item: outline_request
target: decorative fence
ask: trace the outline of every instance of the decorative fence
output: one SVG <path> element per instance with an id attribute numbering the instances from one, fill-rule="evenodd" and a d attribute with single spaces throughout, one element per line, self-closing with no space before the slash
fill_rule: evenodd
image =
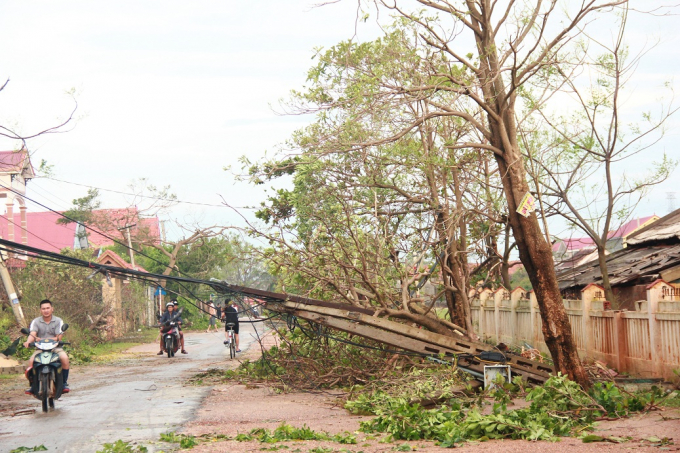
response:
<path id="1" fill-rule="evenodd" d="M 572 331 L 581 357 L 601 361 L 621 372 L 626 372 L 643 377 L 677 380 L 678 376 L 672 372 L 680 368 L 680 291 L 672 285 L 662 280 L 658 280 L 647 287 L 647 299 L 635 302 L 635 311 L 611 310 L 603 296 L 604 292 L 602 287 L 592 284 L 583 289 L 581 300 L 563 300 L 571 324 Z M 529 346 L 549 354 L 544 341 L 540 314 L 534 293 L 517 288 L 511 291 L 502 288 L 494 292 L 488 289 L 472 295 L 471 306 L 473 326 L 482 340 L 518 346 Z"/>

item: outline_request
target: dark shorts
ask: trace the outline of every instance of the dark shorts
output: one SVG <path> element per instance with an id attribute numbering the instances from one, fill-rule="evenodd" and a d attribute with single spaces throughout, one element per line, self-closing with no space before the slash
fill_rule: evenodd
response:
<path id="1" fill-rule="evenodd" d="M 215 316 L 211 316 L 210 319 L 210 326 L 215 326 L 216 324 L 216 318 Z"/>
<path id="2" fill-rule="evenodd" d="M 233 330 L 235 334 L 239 334 L 239 323 L 237 323 L 233 326 Z M 229 330 L 229 326 L 225 323 L 225 332 Z"/>

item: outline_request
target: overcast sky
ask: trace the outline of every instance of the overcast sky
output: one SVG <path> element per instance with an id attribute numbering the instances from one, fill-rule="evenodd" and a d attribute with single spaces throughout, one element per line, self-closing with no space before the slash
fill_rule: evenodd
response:
<path id="1" fill-rule="evenodd" d="M 67 210 L 73 198 L 83 196 L 89 186 L 125 192 L 132 179 L 145 177 L 158 186 L 170 185 L 180 200 L 219 205 L 222 197 L 234 206 L 256 205 L 264 198 L 261 191 L 236 182 L 225 166 L 239 167 L 238 158 L 244 154 L 253 160 L 272 150 L 311 118 L 278 116 L 272 109 L 290 90 L 302 87 L 315 47 L 332 45 L 355 35 L 356 0 L 349 0 L 314 9 L 311 2 L 298 0 L 204 1 L 4 1 L 0 3 L 0 41 L 2 48 L 0 79 L 11 81 L 0 95 L 0 124 L 11 124 L 25 134 L 53 125 L 70 112 L 74 101 L 65 93 L 73 89 L 78 103 L 77 118 L 66 134 L 43 136 L 28 143 L 35 167 L 43 159 L 53 166 L 54 178 L 67 182 L 36 180 L 29 183 L 27 195 L 54 209 Z M 633 26 L 635 40 L 662 38 L 662 44 L 651 52 L 641 70 L 643 90 L 670 78 L 679 70 L 680 46 L 674 19 L 657 20 L 647 19 Z M 184 218 L 224 224 L 236 222 L 236 215 L 226 208 L 183 205 L 176 213 Z M 666 192 L 678 189 L 676 206 L 680 208 L 680 189 L 671 181 L 656 190 L 639 211 L 640 215 L 667 213 Z M 657 145 L 677 158 L 678 132 L 673 126 L 668 139 Z M 127 204 L 122 195 L 102 191 L 105 207 L 122 207 Z M 359 40 L 375 38 L 379 29 L 370 21 L 358 29 Z M 2 149 L 11 149 L 12 145 L 1 141 Z M 43 209 L 29 204 L 32 211 Z"/>
<path id="2" fill-rule="evenodd" d="M 233 206 L 255 205 L 262 199 L 262 192 L 234 182 L 232 175 L 222 169 L 231 165 L 239 169 L 238 158 L 244 154 L 253 160 L 274 148 L 310 119 L 279 116 L 273 110 L 291 89 L 302 86 L 315 46 L 329 46 L 354 35 L 355 2 L 312 8 L 310 1 L 157 1 L 132 1 L 98 2 L 86 1 L 0 2 L 1 79 L 10 78 L 10 83 L 0 96 L 0 120 L 27 134 L 56 123 L 70 111 L 74 102 L 64 93 L 74 88 L 78 104 L 77 119 L 68 133 L 42 137 L 28 142 L 35 167 L 44 159 L 53 166 L 54 177 L 69 182 L 123 191 L 132 179 L 145 177 L 158 186 L 170 185 L 180 200 L 220 205 L 222 196 Z M 68 209 L 73 198 L 85 195 L 86 187 L 43 180 L 30 181 L 28 195 L 55 209 Z M 175 210 L 192 219 L 229 224 L 235 215 L 225 208 L 213 209 L 197 206 L 189 212 L 185 210 Z M 102 191 L 105 207 L 122 207 L 127 203 L 120 195 Z"/>

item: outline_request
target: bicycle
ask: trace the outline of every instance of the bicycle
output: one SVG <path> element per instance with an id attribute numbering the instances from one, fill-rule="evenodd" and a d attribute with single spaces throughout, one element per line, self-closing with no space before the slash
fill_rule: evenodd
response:
<path id="1" fill-rule="evenodd" d="M 227 323 L 226 326 L 228 328 L 227 333 L 227 340 L 225 341 L 225 345 L 229 348 L 230 352 L 230 358 L 232 359 L 235 357 L 236 353 L 236 348 L 234 336 L 234 332 L 233 327 L 236 325 L 233 323 Z"/>

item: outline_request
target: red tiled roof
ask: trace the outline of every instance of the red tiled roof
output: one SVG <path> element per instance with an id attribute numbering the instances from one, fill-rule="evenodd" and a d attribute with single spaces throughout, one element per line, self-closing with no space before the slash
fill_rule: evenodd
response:
<path id="1" fill-rule="evenodd" d="M 122 258 L 118 254 L 111 250 L 105 250 L 100 256 L 97 260 L 98 263 L 112 265 L 129 269 L 133 269 L 133 266 Z M 147 272 L 144 268 L 138 265 L 134 265 L 134 270 L 143 272 Z"/>
<path id="2" fill-rule="evenodd" d="M 57 219 L 61 218 L 59 213 L 49 212 L 27 212 L 27 241 L 29 246 L 46 250 L 53 252 L 58 252 L 65 248 L 73 249 L 74 245 L 76 224 L 64 225 L 56 224 Z M 21 242 L 22 233 L 21 228 L 20 214 L 14 214 L 14 238 L 15 242 Z M 0 217 L 0 235 L 4 238 L 8 238 L 8 226 L 6 216 Z"/>
<path id="3" fill-rule="evenodd" d="M 28 157 L 28 154 L 26 150 L 22 149 L 17 151 L 0 151 L 0 172 L 9 172 L 14 171 L 20 173 L 24 167 L 25 161 Z M 30 166 L 30 160 L 29 163 Z"/>
<path id="4" fill-rule="evenodd" d="M 76 236 L 76 223 L 66 225 L 58 224 L 57 220 L 62 217 L 60 213 L 49 211 L 44 212 L 27 212 L 27 241 L 29 246 L 53 252 L 58 252 L 65 248 L 73 249 Z M 133 212 L 128 210 L 98 210 L 94 213 L 107 216 L 112 226 L 109 230 L 102 233 L 123 242 L 122 235 L 116 230 L 117 226 L 125 226 L 125 219 L 133 219 L 129 216 L 125 218 L 119 214 L 124 211 Z M 157 218 L 140 218 L 130 223 L 137 223 L 137 227 L 147 229 L 149 237 L 159 240 L 160 236 L 159 223 Z M 110 246 L 114 244 L 113 240 L 95 232 L 89 231 L 88 241 L 91 246 L 98 247 Z M 14 238 L 15 242 L 21 242 L 21 232 L 20 213 L 15 213 L 14 218 Z M 4 238 L 8 238 L 7 220 L 5 216 L 0 216 L 0 235 Z M 133 216 L 139 216 L 135 208 Z"/>
<path id="5" fill-rule="evenodd" d="M 631 220 L 626 223 L 616 230 L 610 234 L 610 238 L 626 237 L 628 235 L 638 228 L 640 227 L 650 220 L 655 217 L 658 219 L 659 216 L 653 215 Z"/>
<path id="6" fill-rule="evenodd" d="M 583 238 L 573 238 L 558 240 L 552 245 L 552 249 L 554 252 L 558 252 L 562 244 L 566 245 L 566 250 L 580 250 L 587 247 L 594 247 L 595 245 L 591 237 L 585 237 Z"/>
<path id="7" fill-rule="evenodd" d="M 608 238 L 609 239 L 625 237 L 647 222 L 656 217 L 658 219 L 657 215 L 652 215 L 631 220 L 620 227 L 616 230 L 609 233 Z M 589 237 L 585 237 L 583 238 L 574 238 L 558 240 L 552 245 L 553 252 L 558 252 L 563 244 L 565 244 L 567 250 L 573 251 L 595 246 L 594 241 Z"/>
<path id="8" fill-rule="evenodd" d="M 136 208 L 130 208 L 128 209 L 119 209 L 97 210 L 92 213 L 98 217 L 98 223 L 102 225 L 110 224 L 110 228 L 101 232 L 105 234 L 103 235 L 89 230 L 88 242 L 92 245 L 102 247 L 113 245 L 114 241 L 105 236 L 112 237 L 122 242 L 125 235 L 117 230 L 129 224 L 137 224 L 131 230 L 133 237 L 138 233 L 142 233 L 155 240 L 158 241 L 160 237 L 160 231 L 158 218 L 139 218 L 139 214 Z"/>
<path id="9" fill-rule="evenodd" d="M 523 269 L 523 264 L 519 261 L 511 261 L 507 264 L 509 265 L 508 270 L 508 274 L 511 278 L 512 277 L 514 273 L 521 269 Z"/>

